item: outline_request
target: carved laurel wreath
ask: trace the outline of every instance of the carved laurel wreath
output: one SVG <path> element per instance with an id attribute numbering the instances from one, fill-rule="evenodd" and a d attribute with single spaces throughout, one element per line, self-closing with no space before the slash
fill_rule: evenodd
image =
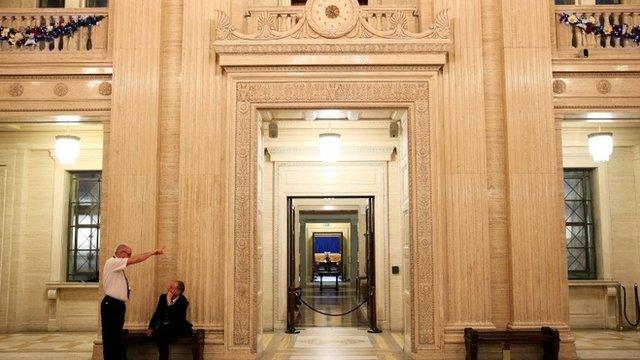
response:
<path id="1" fill-rule="evenodd" d="M 215 40 L 278 40 L 287 38 L 300 39 L 334 38 L 334 36 L 313 30 L 303 12 L 300 19 L 289 31 L 278 31 L 275 16 L 263 13 L 258 19 L 257 31 L 249 35 L 238 31 L 232 24 L 227 14 L 221 11 L 216 11 Z M 451 33 L 447 9 L 441 10 L 436 16 L 435 23 L 424 32 L 416 33 L 408 31 L 408 21 L 404 12 L 397 11 L 389 18 L 389 30 L 378 30 L 369 24 L 364 13 L 358 7 L 358 21 L 353 30 L 343 37 L 351 39 L 358 38 L 397 39 L 431 39 L 450 40 Z"/>

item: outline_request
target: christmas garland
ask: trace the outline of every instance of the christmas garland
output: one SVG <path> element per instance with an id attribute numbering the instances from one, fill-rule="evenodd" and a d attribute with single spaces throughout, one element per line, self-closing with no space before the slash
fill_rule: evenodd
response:
<path id="1" fill-rule="evenodd" d="M 85 18 L 79 16 L 76 20 L 72 19 L 68 22 L 55 25 L 44 25 L 36 27 L 32 27 L 28 26 L 21 30 L 11 27 L 6 27 L 0 26 L 0 44 L 6 41 L 12 46 L 18 47 L 27 46 L 32 46 L 42 42 L 50 42 L 63 36 L 71 36 L 81 28 L 99 25 L 105 16 L 100 15 L 98 16 L 89 16 Z"/>
<path id="2" fill-rule="evenodd" d="M 630 39 L 640 46 L 640 26 L 635 26 L 631 28 L 626 24 L 604 25 L 600 25 L 594 16 L 591 16 L 587 18 L 584 16 L 578 17 L 574 14 L 561 13 L 560 16 L 560 22 L 579 29 L 586 34 L 592 34 L 619 39 Z"/>

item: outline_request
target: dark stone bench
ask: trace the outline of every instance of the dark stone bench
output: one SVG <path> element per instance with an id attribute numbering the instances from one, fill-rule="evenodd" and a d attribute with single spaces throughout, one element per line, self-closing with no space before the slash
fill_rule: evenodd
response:
<path id="1" fill-rule="evenodd" d="M 475 330 L 471 328 L 465 328 L 464 334 L 466 353 L 466 360 L 477 360 L 479 345 L 482 343 L 504 343 L 504 350 L 510 350 L 511 344 L 541 345 L 543 350 L 543 360 L 558 360 L 560 339 L 558 331 L 548 327 L 542 327 L 539 331 L 517 330 L 492 331 L 488 330 Z"/>
<path id="2" fill-rule="evenodd" d="M 195 360 L 204 360 L 204 342 L 205 334 L 203 329 L 195 329 L 192 334 L 180 337 L 173 341 L 170 346 L 177 345 L 187 345 L 191 347 L 192 359 Z M 132 330 L 124 329 L 121 340 L 125 355 L 130 345 L 132 346 L 154 343 L 152 339 L 146 336 L 145 330 Z"/>

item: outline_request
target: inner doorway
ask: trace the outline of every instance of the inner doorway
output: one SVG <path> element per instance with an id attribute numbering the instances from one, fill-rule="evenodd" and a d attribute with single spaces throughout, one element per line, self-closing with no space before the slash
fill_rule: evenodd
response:
<path id="1" fill-rule="evenodd" d="M 375 235 L 375 196 L 347 196 L 343 195 L 330 197 L 310 196 L 287 196 L 287 321 L 286 328 L 288 333 L 296 333 L 298 328 L 323 326 L 338 327 L 367 327 L 369 332 L 379 333 L 376 312 Z M 325 205 L 319 206 L 308 200 L 321 199 Z M 343 206 L 340 211 L 333 204 L 339 202 Z M 343 208 L 345 204 L 351 205 L 348 209 Z"/>

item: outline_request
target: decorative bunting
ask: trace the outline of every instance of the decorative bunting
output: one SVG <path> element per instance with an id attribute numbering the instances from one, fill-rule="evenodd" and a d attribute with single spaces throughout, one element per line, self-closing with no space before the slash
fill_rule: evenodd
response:
<path id="1" fill-rule="evenodd" d="M 640 44 L 640 26 L 635 26 L 630 28 L 627 24 L 604 25 L 600 25 L 594 16 L 584 17 L 586 16 L 579 17 L 574 14 L 561 13 L 559 18 L 560 22 L 579 29 L 586 34 L 592 34 L 619 39 L 630 39 L 637 44 Z"/>
<path id="2" fill-rule="evenodd" d="M 72 19 L 68 22 L 55 25 L 32 27 L 28 26 L 21 30 L 11 27 L 6 27 L 0 26 L 0 44 L 6 41 L 12 46 L 16 47 L 29 46 L 33 46 L 42 42 L 51 42 L 58 38 L 65 36 L 70 37 L 81 28 L 96 26 L 107 16 L 98 15 L 100 16 L 89 16 L 85 18 L 79 16 L 76 20 Z"/>

